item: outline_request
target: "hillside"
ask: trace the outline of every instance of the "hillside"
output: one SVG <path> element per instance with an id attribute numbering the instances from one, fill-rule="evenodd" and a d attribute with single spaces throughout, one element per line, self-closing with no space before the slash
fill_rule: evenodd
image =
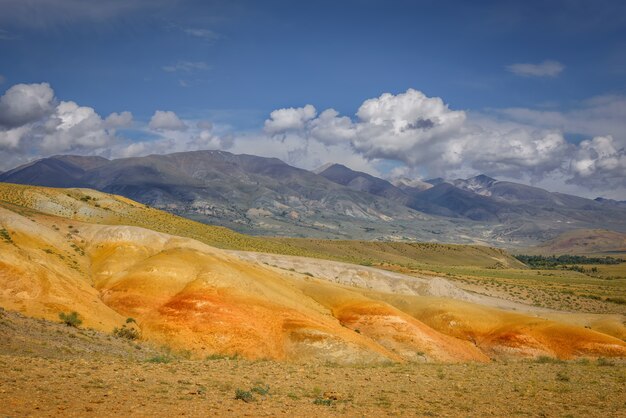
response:
<path id="1" fill-rule="evenodd" d="M 626 234 L 605 230 L 592 230 L 582 229 L 567 232 L 560 235 L 554 239 L 550 240 L 543 244 L 533 248 L 529 248 L 526 252 L 530 254 L 563 254 L 586 255 L 601 254 L 622 253 L 626 253 Z"/>
<path id="2" fill-rule="evenodd" d="M 500 262 L 506 265 L 519 265 L 518 261 L 502 250 L 480 246 L 465 246 L 417 243 L 385 242 L 374 242 L 350 240 L 328 240 L 273 238 L 263 238 L 241 234 L 220 226 L 214 226 L 194 221 L 146 206 L 123 197 L 85 189 L 58 189 L 0 183 L 0 205 L 12 205 L 9 209 L 19 206 L 19 210 L 31 209 L 52 215 L 61 216 L 81 221 L 144 227 L 160 232 L 191 238 L 212 246 L 224 249 L 265 252 L 312 257 L 367 264 L 387 262 L 405 264 L 417 261 L 444 263 L 451 265 L 470 264 L 484 266 L 490 266 Z"/>
<path id="3" fill-rule="evenodd" d="M 56 320 L 60 312 L 78 311 L 86 326 L 107 332 L 122 325 L 129 316 L 136 319 L 144 339 L 180 350 L 190 350 L 194 356 L 225 355 L 303 361 L 312 359 L 346 363 L 375 363 L 411 361 L 487 361 L 492 358 L 551 356 L 570 358 L 581 356 L 626 356 L 626 343 L 610 335 L 576 325 L 495 309 L 493 299 L 469 294 L 443 278 L 434 279 L 404 275 L 377 274 L 372 280 L 340 282 L 333 276 L 277 266 L 282 259 L 267 264 L 193 240 L 140 227 L 119 224 L 125 219 L 150 221 L 162 228 L 175 228 L 180 219 L 122 198 L 86 190 L 66 190 L 3 185 L 1 198 L 11 200 L 0 207 L 0 306 L 32 316 Z M 364 277 L 366 270 L 354 265 L 338 265 L 339 272 L 355 270 L 354 278 Z M 240 240 L 226 230 L 221 242 L 246 245 L 245 237 Z M 473 247 L 467 254 L 478 262 L 490 256 Z M 492 250 L 502 263 L 509 256 L 498 250 Z M 203 230 L 198 234 L 208 236 L 220 228 Z M 395 247 L 390 257 L 399 257 L 402 247 Z M 458 248 L 449 251 L 459 257 Z M 437 245 L 429 250 L 437 253 Z"/>

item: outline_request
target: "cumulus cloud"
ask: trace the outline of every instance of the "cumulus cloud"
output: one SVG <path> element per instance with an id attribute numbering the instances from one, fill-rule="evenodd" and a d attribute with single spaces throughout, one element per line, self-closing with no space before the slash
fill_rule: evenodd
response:
<path id="1" fill-rule="evenodd" d="M 37 120 L 51 112 L 54 107 L 54 93 L 51 87 L 45 82 L 40 84 L 17 84 L 8 89 L 0 99 L 0 126 L 9 127 L 17 127 Z"/>
<path id="2" fill-rule="evenodd" d="M 626 149 L 618 147 L 612 136 L 600 136 L 581 142 L 575 155 L 571 162 L 570 169 L 573 177 L 568 181 L 572 183 L 584 184 L 590 187 L 606 186 L 613 187 L 622 187 L 626 186 Z"/>
<path id="3" fill-rule="evenodd" d="M 171 65 L 161 67 L 165 72 L 185 72 L 189 73 L 197 71 L 202 71 L 209 70 L 210 66 L 204 62 L 180 61 L 176 63 Z"/>
<path id="4" fill-rule="evenodd" d="M 112 112 L 105 120 L 105 126 L 108 128 L 126 128 L 132 125 L 133 120 L 133 116 L 131 112 L 127 111 L 124 111 L 120 113 Z"/>
<path id="5" fill-rule="evenodd" d="M 314 106 L 309 104 L 300 108 L 284 108 L 272 111 L 270 114 L 270 118 L 265 121 L 264 128 L 267 133 L 271 135 L 280 134 L 290 131 L 305 129 L 305 124 L 316 116 L 317 112 Z"/>
<path id="6" fill-rule="evenodd" d="M 12 149 L 16 149 L 19 145 L 22 138 L 28 131 L 28 127 L 24 126 L 10 129 L 4 131 L 0 129 L 0 150 L 5 149 L 5 150 Z"/>
<path id="7" fill-rule="evenodd" d="M 557 61 L 551 60 L 546 60 L 538 64 L 526 63 L 519 63 L 508 65 L 506 69 L 516 75 L 524 77 L 556 77 L 565 69 L 564 65 Z"/>
<path id="8" fill-rule="evenodd" d="M 108 144 L 113 138 L 110 132 L 105 128 L 105 124 L 101 117 L 91 107 L 80 106 L 73 102 L 60 102 L 54 113 L 42 126 L 44 134 L 40 145 L 45 152 L 53 152 L 64 151 L 79 148 L 93 149 L 102 147 Z"/>
<path id="9" fill-rule="evenodd" d="M 427 96 L 416 90 L 411 89 L 396 95 L 387 93 L 365 101 L 358 109 L 354 118 L 342 116 L 332 108 L 318 113 L 312 105 L 297 108 L 277 109 L 265 122 L 265 132 L 272 137 L 280 138 L 292 151 L 284 157 L 291 160 L 310 161 L 306 154 L 312 149 L 322 146 L 346 157 L 350 153 L 365 161 L 393 160 L 404 164 L 404 168 L 396 167 L 396 171 L 415 173 L 420 172 L 429 176 L 460 177 L 483 173 L 513 179 L 536 182 L 549 178 L 561 178 L 571 183 L 588 187 L 607 188 L 611 185 L 624 186 L 624 146 L 620 147 L 618 141 L 595 138 L 577 145 L 567 141 L 563 130 L 553 124 L 528 124 L 450 109 L 441 98 Z M 585 117 L 592 119 L 600 113 L 624 120 L 626 113 L 614 98 L 593 100 L 593 106 L 603 111 Z M 566 120 L 562 115 L 549 115 L 548 119 Z M 601 178 L 613 178 L 602 186 Z"/>
<path id="10" fill-rule="evenodd" d="M 108 150 L 117 140 L 113 129 L 92 108 L 79 105 L 71 101 L 57 101 L 51 87 L 45 83 L 39 84 L 20 84 L 10 87 L 0 99 L 0 148 L 3 152 L 0 164 L 2 169 L 6 169 L 35 157 L 63 152 L 82 153 L 89 153 Z M 117 118 L 118 122 L 129 117 L 123 113 L 114 115 L 111 121 Z"/>
<path id="11" fill-rule="evenodd" d="M 183 131 L 187 129 L 186 124 L 172 111 L 167 111 L 157 110 L 152 117 L 149 123 L 149 128 L 158 131 Z"/>

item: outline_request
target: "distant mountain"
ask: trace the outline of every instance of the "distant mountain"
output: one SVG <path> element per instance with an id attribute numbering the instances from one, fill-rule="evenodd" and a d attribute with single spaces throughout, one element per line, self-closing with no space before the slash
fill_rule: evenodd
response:
<path id="1" fill-rule="evenodd" d="M 221 151 L 197 151 L 111 160 L 99 157 L 57 156 L 42 159 L 0 174 L 0 181 L 4 182 L 59 187 L 84 187 L 121 195 L 158 208 L 206 223 L 227 226 L 242 232 L 283 236 L 388 240 L 411 240 L 468 243 L 481 243 L 513 247 L 535 244 L 551 239 L 566 231 L 578 229 L 607 229 L 626 232 L 626 208 L 619 202 L 597 201 L 559 193 L 552 193 L 536 187 L 502 181 L 483 175 L 448 182 L 442 179 L 419 180 L 403 179 L 392 182 L 337 164 L 327 165 L 313 172 L 291 166 L 278 159 L 246 155 L 237 155 Z"/>
<path id="2" fill-rule="evenodd" d="M 403 191 L 410 193 L 414 193 L 428 189 L 434 186 L 433 185 L 424 181 L 417 179 L 410 179 L 403 177 L 394 179 L 391 183 Z"/>
<path id="3" fill-rule="evenodd" d="M 419 236 L 423 239 L 432 240 L 432 232 L 424 232 L 423 224 L 430 218 L 405 206 L 367 192 L 340 185 L 309 171 L 293 167 L 275 158 L 266 158 L 249 155 L 237 155 L 221 151 L 197 151 L 191 152 L 110 160 L 76 156 L 57 156 L 43 159 L 17 168 L 1 175 L 0 180 L 4 182 L 62 187 L 87 187 L 124 196 L 181 215 L 208 223 L 228 226 L 243 232 L 278 235 L 347 238 L 359 237 L 395 239 L 404 239 L 408 236 Z"/>
<path id="4" fill-rule="evenodd" d="M 617 206 L 626 208 L 626 201 L 618 201 L 616 200 L 599 197 L 593 200 L 604 205 L 611 206 Z"/>
<path id="5" fill-rule="evenodd" d="M 387 181 L 362 172 L 354 171 L 343 165 L 339 164 L 333 164 L 318 172 L 319 175 L 333 182 L 347 187 L 351 189 L 366 192 L 389 199 L 404 205 L 409 202 L 409 196 L 399 188 Z"/>

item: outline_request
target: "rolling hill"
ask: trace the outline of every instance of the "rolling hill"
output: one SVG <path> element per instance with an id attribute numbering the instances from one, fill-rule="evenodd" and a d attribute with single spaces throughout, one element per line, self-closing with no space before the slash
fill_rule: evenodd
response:
<path id="1" fill-rule="evenodd" d="M 107 332 L 124 323 L 128 316 L 136 319 L 144 339 L 180 350 L 188 350 L 200 357 L 214 354 L 302 361 L 313 359 L 344 363 L 371 363 L 413 361 L 458 362 L 545 355 L 569 358 L 580 356 L 626 356 L 626 343 L 608 334 L 524 313 L 496 309 L 491 298 L 469 294 L 442 278 L 434 279 L 399 275 L 347 264 L 335 264 L 337 271 L 354 271 L 351 282 L 339 280 L 327 270 L 308 272 L 279 266 L 292 260 L 276 254 L 273 262 L 267 264 L 243 253 L 222 250 L 193 239 L 126 224 L 142 222 L 154 228 L 185 231 L 238 248 L 264 244 L 278 252 L 295 248 L 280 241 L 261 244 L 264 240 L 189 221 L 145 206 L 122 197 L 81 189 L 56 189 L 3 184 L 0 190 L 0 307 L 54 320 L 60 312 L 78 311 L 86 326 Z M 425 248 L 400 244 L 378 247 L 371 242 L 370 251 L 391 252 L 390 257 L 412 257 L 421 252 L 458 259 L 464 248 L 433 245 Z M 499 250 L 468 248 L 475 262 L 506 262 L 511 257 Z M 321 263 L 299 259 L 305 269 Z"/>

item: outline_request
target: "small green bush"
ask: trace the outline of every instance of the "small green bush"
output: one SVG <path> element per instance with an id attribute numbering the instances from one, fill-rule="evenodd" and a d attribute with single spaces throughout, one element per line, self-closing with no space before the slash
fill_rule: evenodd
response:
<path id="1" fill-rule="evenodd" d="M 268 394 L 270 389 L 269 385 L 264 385 L 260 384 L 250 389 L 251 392 L 256 393 L 260 395 L 266 395 Z"/>
<path id="2" fill-rule="evenodd" d="M 172 362 L 171 357 L 164 355 L 158 355 L 153 357 L 146 360 L 146 362 L 153 363 L 162 364 L 166 364 Z"/>
<path id="3" fill-rule="evenodd" d="M 64 323 L 68 326 L 76 328 L 78 327 L 82 324 L 82 320 L 80 319 L 79 314 L 75 311 L 71 311 L 73 312 L 67 313 L 67 314 L 63 312 L 59 313 L 59 317 L 63 323 Z"/>
<path id="4" fill-rule="evenodd" d="M 126 327 L 126 325 L 124 325 L 120 328 L 115 327 L 113 331 L 113 335 L 119 338 L 124 338 L 130 340 L 135 340 L 140 338 L 140 333 L 137 329 L 129 327 Z"/>
<path id="5" fill-rule="evenodd" d="M 318 397 L 319 398 L 315 398 L 313 402 L 316 405 L 332 406 L 332 400 L 330 399 L 326 399 Z"/>
<path id="6" fill-rule="evenodd" d="M 247 403 L 255 401 L 251 391 L 247 391 L 240 389 L 236 389 L 235 394 L 235 399 L 237 400 L 241 400 Z"/>

